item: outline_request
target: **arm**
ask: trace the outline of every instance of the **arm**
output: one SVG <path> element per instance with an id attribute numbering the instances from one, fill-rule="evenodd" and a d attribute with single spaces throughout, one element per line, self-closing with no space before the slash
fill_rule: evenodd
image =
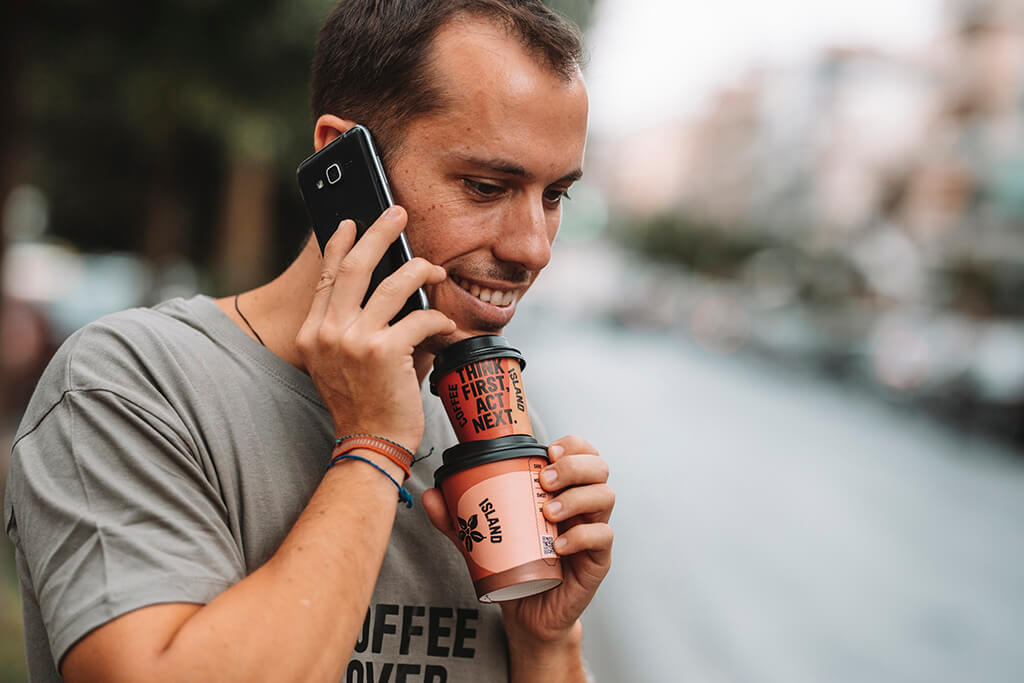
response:
<path id="1" fill-rule="evenodd" d="M 557 494 L 545 505 L 544 514 L 549 520 L 558 524 L 561 533 L 555 544 L 555 550 L 562 558 L 563 584 L 555 589 L 519 600 L 500 603 L 509 644 L 510 676 L 512 683 L 546 680 L 572 682 L 586 682 L 582 661 L 582 627 L 579 618 L 610 568 L 613 533 L 608 523 L 614 504 L 614 492 L 607 484 L 608 466 L 591 444 L 577 437 L 569 436 L 553 442 L 549 448 L 550 465 L 544 470 L 540 481 L 546 490 Z M 423 504 L 432 522 L 456 543 L 456 536 L 449 520 L 441 493 L 435 488 L 424 493 Z"/>
<path id="2" fill-rule="evenodd" d="M 74 646 L 64 660 L 63 673 L 67 681 L 295 680 L 339 680 L 356 638 L 382 559 L 396 510 L 396 489 L 380 473 L 361 463 L 352 463 L 331 468 L 282 546 L 264 566 L 204 606 L 176 604 L 148 607 L 129 613 L 97 629 Z M 398 467 L 374 454 L 365 454 L 390 470 L 395 478 L 403 476 Z"/>
<path id="3" fill-rule="evenodd" d="M 393 484 L 367 464 L 348 460 L 330 469 L 275 555 L 263 566 L 204 606 L 174 603 L 143 608 L 103 625 L 75 644 L 61 667 L 68 681 L 295 680 L 339 680 L 349 658 L 373 590 L 396 513 L 397 492 Z M 344 221 L 325 251 L 323 271 L 307 318 L 296 338 L 296 346 L 333 417 L 337 433 L 366 432 L 386 436 L 415 450 L 423 435 L 423 415 L 412 357 L 413 348 L 429 335 L 450 333 L 455 325 L 437 311 L 417 311 L 391 327 L 388 322 L 417 287 L 445 279 L 443 270 L 420 259 L 413 260 L 379 286 L 364 309 L 359 306 L 374 266 L 405 225 L 405 213 L 400 210 L 379 220 L 355 245 L 355 225 Z M 400 480 L 402 471 L 389 460 L 369 451 L 357 451 Z"/>

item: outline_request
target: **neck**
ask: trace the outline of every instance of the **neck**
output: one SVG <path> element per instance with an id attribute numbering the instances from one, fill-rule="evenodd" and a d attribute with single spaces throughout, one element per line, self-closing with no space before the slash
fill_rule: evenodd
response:
<path id="1" fill-rule="evenodd" d="M 269 283 L 240 294 L 239 308 L 270 351 L 302 371 L 308 371 L 295 345 L 295 338 L 307 315 L 321 271 L 322 256 L 315 238 L 311 237 L 293 263 L 280 275 Z M 216 299 L 217 306 L 247 334 L 256 339 L 249 327 L 235 311 L 234 296 Z M 422 382 L 430 370 L 434 355 L 419 348 L 414 351 L 413 358 L 418 380 Z"/>

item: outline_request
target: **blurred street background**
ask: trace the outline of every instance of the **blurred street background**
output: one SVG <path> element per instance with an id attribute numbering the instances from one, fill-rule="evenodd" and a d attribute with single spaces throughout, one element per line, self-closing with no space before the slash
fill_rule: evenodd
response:
<path id="1" fill-rule="evenodd" d="M 529 359 L 525 381 L 552 434 L 577 433 L 597 444 L 611 465 L 617 496 L 614 569 L 585 617 L 587 653 L 599 681 L 739 681 L 1006 682 L 1024 680 L 1024 47 L 1024 5 L 1017 0 L 862 0 L 857 3 L 643 0 L 564 0 L 550 3 L 586 27 L 592 126 L 584 180 L 571 193 L 551 265 L 524 302 L 507 334 Z M 293 173 L 312 148 L 306 77 L 316 30 L 331 0 L 171 1 L 145 3 L 0 0 L 0 485 L 5 475 L 12 436 L 38 375 L 57 346 L 74 330 L 108 312 L 201 292 L 219 296 L 264 282 L 292 260 L 307 225 Z M 24 680 L 20 612 L 10 544 L 0 538 L 0 681 Z"/>

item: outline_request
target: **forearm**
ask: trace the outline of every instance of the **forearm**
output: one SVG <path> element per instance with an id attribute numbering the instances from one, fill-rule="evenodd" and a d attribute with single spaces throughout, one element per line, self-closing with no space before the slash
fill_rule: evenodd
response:
<path id="1" fill-rule="evenodd" d="M 537 681 L 558 681 L 562 683 L 586 683 L 587 679 L 582 662 L 582 626 L 578 620 L 570 631 L 564 638 L 553 641 L 536 641 L 509 632 L 509 675 L 510 683 L 529 683 Z"/>
<path id="2" fill-rule="evenodd" d="M 165 680 L 311 681 L 340 679 L 359 632 L 381 566 L 397 507 L 395 486 L 366 463 L 348 462 L 332 467 L 277 552 L 264 566 L 216 598 L 185 622 L 158 658 L 158 669 Z M 401 476 L 396 467 L 392 469 L 393 476 Z M 374 459 L 384 467 L 389 466 L 379 458 Z"/>

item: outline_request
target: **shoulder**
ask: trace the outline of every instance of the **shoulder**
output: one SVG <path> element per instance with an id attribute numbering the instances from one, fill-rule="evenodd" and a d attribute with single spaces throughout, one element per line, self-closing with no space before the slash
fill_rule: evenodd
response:
<path id="1" fill-rule="evenodd" d="M 17 437 L 30 430 L 70 393 L 89 391 L 107 391 L 123 397 L 153 398 L 170 376 L 182 372 L 188 364 L 187 359 L 203 353 L 203 348 L 215 346 L 214 340 L 204 332 L 201 322 L 191 309 L 194 301 L 179 300 L 166 302 L 155 307 L 129 309 L 100 318 L 75 332 L 58 349 L 42 375 L 27 408 Z"/>

